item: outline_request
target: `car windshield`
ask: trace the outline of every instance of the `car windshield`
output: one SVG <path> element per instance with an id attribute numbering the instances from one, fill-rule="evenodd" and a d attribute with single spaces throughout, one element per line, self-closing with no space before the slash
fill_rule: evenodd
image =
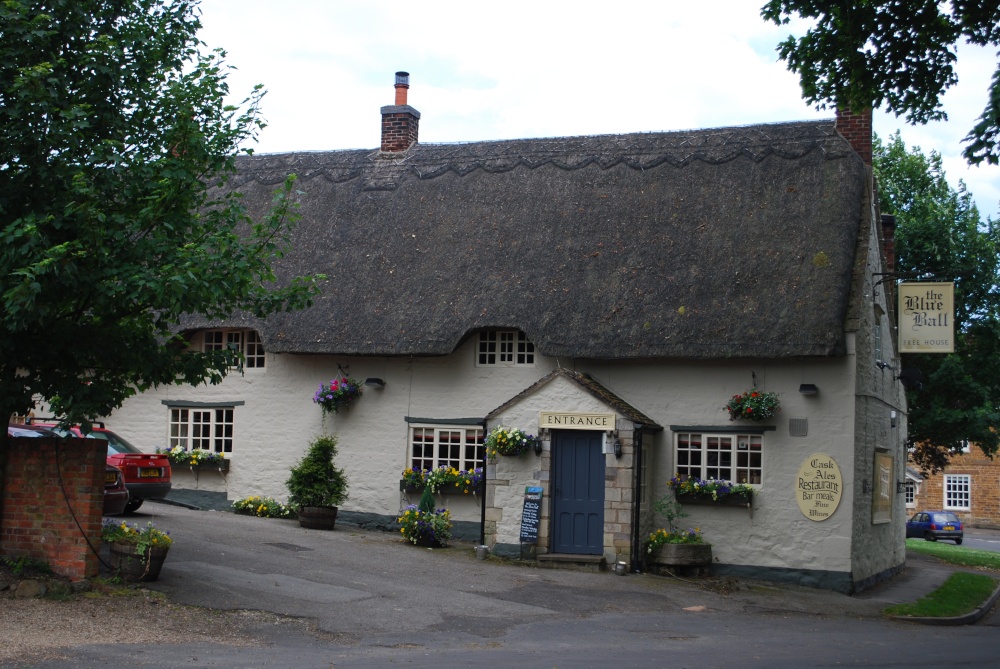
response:
<path id="1" fill-rule="evenodd" d="M 36 430 L 12 427 L 8 427 L 8 436 L 15 437 L 42 437 L 51 436 L 51 434 Z"/>
<path id="2" fill-rule="evenodd" d="M 932 522 L 937 523 L 953 523 L 957 524 L 959 521 L 958 517 L 952 513 L 935 513 L 931 514 L 932 518 Z"/>
<path id="3" fill-rule="evenodd" d="M 140 454 L 143 452 L 111 431 L 93 431 L 87 435 L 87 438 L 101 439 L 108 442 L 109 454 Z"/>

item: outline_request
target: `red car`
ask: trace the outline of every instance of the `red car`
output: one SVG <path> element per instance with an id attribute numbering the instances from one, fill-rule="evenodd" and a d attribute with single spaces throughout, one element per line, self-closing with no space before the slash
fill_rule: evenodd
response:
<path id="1" fill-rule="evenodd" d="M 121 437 L 105 427 L 102 423 L 94 423 L 90 433 L 86 434 L 76 425 L 68 430 L 58 427 L 57 422 L 51 419 L 32 419 L 32 426 L 43 425 L 64 436 L 72 436 L 100 439 L 108 441 L 108 451 L 107 462 L 121 469 L 129 496 L 129 500 L 124 509 L 124 513 L 129 514 L 135 512 L 146 499 L 161 499 L 167 496 L 171 488 L 171 466 L 166 454 L 144 453 Z"/>

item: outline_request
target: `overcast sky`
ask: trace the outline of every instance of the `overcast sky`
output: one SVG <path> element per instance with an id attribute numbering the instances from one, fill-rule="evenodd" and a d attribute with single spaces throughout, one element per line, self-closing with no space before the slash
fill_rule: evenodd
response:
<path id="1" fill-rule="evenodd" d="M 802 25 L 774 26 L 758 16 L 763 0 L 619 0 L 612 2 L 541 0 L 494 3 L 426 0 L 422 3 L 386 3 L 328 0 L 201 0 L 204 27 L 199 37 L 210 47 L 223 47 L 236 71 L 230 77 L 230 88 L 240 100 L 259 82 L 269 90 L 262 106 L 267 123 L 255 150 L 263 153 L 379 147 L 381 106 L 394 104 L 394 72 L 410 72 L 409 104 L 421 112 L 420 142 L 430 143 L 680 130 L 833 117 L 833 110 L 817 110 L 802 101 L 797 80 L 776 57 L 775 46 L 790 33 L 801 34 Z M 962 140 L 982 111 L 997 58 L 989 49 L 964 47 L 959 50 L 959 84 L 944 97 L 949 121 L 914 127 L 895 117 L 875 112 L 875 132 L 885 137 L 899 129 L 907 145 L 940 152 L 951 185 L 963 179 L 976 199 L 982 215 L 1000 219 L 1000 167 L 968 167 L 961 157 Z"/>

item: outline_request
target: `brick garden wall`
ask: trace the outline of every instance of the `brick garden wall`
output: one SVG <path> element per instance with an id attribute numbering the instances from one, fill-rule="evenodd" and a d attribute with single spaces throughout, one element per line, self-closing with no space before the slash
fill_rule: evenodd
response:
<path id="1" fill-rule="evenodd" d="M 966 474 L 970 476 L 970 507 L 969 511 L 955 510 L 956 514 L 969 526 L 1000 529 L 1000 460 L 989 460 L 977 446 L 973 445 L 969 453 L 962 453 L 952 457 L 949 466 L 941 473 L 930 476 L 920 483 L 918 491 L 915 495 L 915 511 L 927 509 L 944 509 L 944 474 Z"/>
<path id="2" fill-rule="evenodd" d="M 45 561 L 56 573 L 78 581 L 98 574 L 98 558 L 93 549 L 99 549 L 103 504 L 104 477 L 107 448 L 105 441 L 92 439 L 65 439 L 13 438 L 8 440 L 6 476 L 3 485 L 2 515 L 0 519 L 0 554 L 10 557 L 27 557 Z"/>

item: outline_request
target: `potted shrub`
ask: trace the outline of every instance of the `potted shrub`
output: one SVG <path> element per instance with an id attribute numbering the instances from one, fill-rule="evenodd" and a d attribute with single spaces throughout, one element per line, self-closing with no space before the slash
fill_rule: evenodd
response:
<path id="1" fill-rule="evenodd" d="M 333 530 L 337 513 L 337 507 L 347 499 L 347 481 L 343 471 L 334 466 L 333 460 L 337 452 L 335 436 L 321 436 L 314 439 L 307 453 L 291 470 L 290 478 L 285 482 L 289 493 L 289 505 L 298 510 L 299 523 L 304 528 Z"/>
<path id="2" fill-rule="evenodd" d="M 111 568 L 126 581 L 155 581 L 158 577 L 162 566 L 172 542 L 169 533 L 156 528 L 151 521 L 142 529 L 138 525 L 107 518 L 102 525 L 101 539 L 109 545 L 111 557 Z"/>

